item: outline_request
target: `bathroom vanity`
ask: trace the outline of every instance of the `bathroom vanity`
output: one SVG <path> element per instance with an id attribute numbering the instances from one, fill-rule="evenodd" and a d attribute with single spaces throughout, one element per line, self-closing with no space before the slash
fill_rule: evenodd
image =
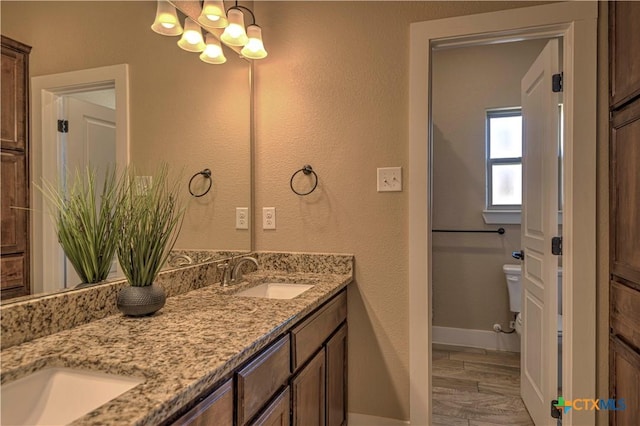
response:
<path id="1" fill-rule="evenodd" d="M 169 298 L 164 308 L 155 315 L 144 318 L 130 318 L 117 314 L 4 349 L 2 353 L 2 384 L 7 383 L 49 367 L 62 367 L 138 378 L 143 382 L 71 423 L 75 425 L 210 424 L 346 424 L 347 285 L 353 280 L 353 257 L 347 256 L 321 255 L 287 255 L 257 252 L 261 271 L 245 274 L 246 281 L 240 284 L 223 287 L 216 283 Z M 266 282 L 313 285 L 308 290 L 290 299 L 238 296 L 239 292 Z M 334 259 L 333 267 L 319 258 Z"/>

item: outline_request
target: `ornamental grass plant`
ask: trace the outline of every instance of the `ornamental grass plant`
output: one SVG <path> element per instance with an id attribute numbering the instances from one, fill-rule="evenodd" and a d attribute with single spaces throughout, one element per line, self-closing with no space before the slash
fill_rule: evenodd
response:
<path id="1" fill-rule="evenodd" d="M 123 272 L 132 287 L 140 287 L 152 285 L 174 246 L 181 228 L 185 210 L 178 194 L 178 179 L 174 180 L 169 179 L 168 165 L 162 165 L 150 181 L 135 175 L 135 170 L 131 167 L 125 172 L 120 189 L 119 204 L 117 209 L 118 223 L 117 255 Z"/>
<path id="2" fill-rule="evenodd" d="M 63 183 L 56 185 L 44 180 L 42 187 L 36 185 L 44 195 L 60 243 L 68 259 L 83 283 L 97 283 L 103 281 L 108 277 L 117 246 L 118 232 L 116 209 L 118 202 L 120 181 L 115 170 L 107 170 L 104 175 L 102 188 L 97 187 L 96 171 L 89 166 L 82 173 L 78 170 L 66 180 L 72 182 L 66 187 Z"/>

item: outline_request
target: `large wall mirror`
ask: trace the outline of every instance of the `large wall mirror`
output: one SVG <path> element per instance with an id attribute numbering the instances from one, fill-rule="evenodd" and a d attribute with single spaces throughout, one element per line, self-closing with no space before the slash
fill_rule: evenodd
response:
<path id="1" fill-rule="evenodd" d="M 187 211 L 175 249 L 246 251 L 251 249 L 251 232 L 247 229 L 236 229 L 236 208 L 247 207 L 251 212 L 251 63 L 225 47 L 227 62 L 221 65 L 211 65 L 200 61 L 197 53 L 186 52 L 177 46 L 178 37 L 161 36 L 151 30 L 156 10 L 156 1 L 42 1 L 13 1 L 1 3 L 1 34 L 33 47 L 28 61 L 30 78 L 122 65 L 128 69 L 128 110 L 129 120 L 127 157 L 130 163 L 145 174 L 151 174 L 162 161 L 168 163 L 172 171 L 181 173 Z M 31 288 L 34 295 L 49 291 L 52 287 L 42 270 L 43 232 L 37 224 L 43 217 L 39 191 L 31 186 L 32 221 L 36 223 L 31 229 Z M 56 102 L 86 102 L 118 109 L 107 83 L 102 90 L 86 90 L 91 93 L 57 93 Z M 212 188 L 206 195 L 196 198 L 189 194 L 188 182 L 193 175 L 205 169 L 211 169 Z M 42 178 L 42 167 L 38 162 L 46 162 L 46 146 L 42 146 L 42 152 L 32 153 L 36 163 L 30 166 L 30 181 L 38 183 Z M 205 189 L 209 184 L 199 174 L 192 184 L 195 192 Z M 42 137 L 40 129 L 30 135 L 32 147 L 38 147 Z M 36 107 L 32 101 L 31 130 L 35 116 L 40 123 L 41 111 L 32 111 Z"/>

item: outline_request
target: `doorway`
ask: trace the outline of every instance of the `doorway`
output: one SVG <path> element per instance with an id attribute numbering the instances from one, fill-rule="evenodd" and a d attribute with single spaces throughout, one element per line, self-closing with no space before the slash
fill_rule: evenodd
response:
<path id="1" fill-rule="evenodd" d="M 595 173 L 596 49 L 597 3 L 563 3 L 413 24 L 411 28 L 410 103 L 410 225 L 410 407 L 412 424 L 429 424 L 431 417 L 431 314 L 432 288 L 431 227 L 430 156 L 433 133 L 431 117 L 431 49 L 435 47 L 489 43 L 536 38 L 563 37 L 564 69 L 566 80 L 564 96 L 566 122 L 563 167 L 564 216 L 563 287 L 563 325 L 565 337 L 563 355 L 563 382 L 565 399 L 578 398 L 595 393 L 595 308 Z M 564 424 L 594 424 L 594 413 L 571 410 L 563 420 Z"/>
<path id="2" fill-rule="evenodd" d="M 93 99 L 93 103 L 107 104 L 115 107 L 115 114 L 108 118 L 91 119 L 90 123 L 93 129 L 101 133 L 115 133 L 115 145 L 108 150 L 115 150 L 115 163 L 120 166 L 126 166 L 129 162 L 129 111 L 128 66 L 124 64 L 35 77 L 32 78 L 32 91 L 31 100 L 32 110 L 33 160 L 31 164 L 31 175 L 35 181 L 59 182 L 66 159 L 65 151 L 66 136 L 59 133 L 57 121 L 66 115 L 65 104 L 86 104 L 86 98 Z M 33 237 L 32 254 L 32 273 L 35 293 L 56 291 L 66 287 L 66 270 L 64 253 L 57 240 L 56 234 L 39 191 L 32 191 L 31 198 L 35 213 L 31 224 Z M 96 154 L 103 155 L 104 150 Z"/>

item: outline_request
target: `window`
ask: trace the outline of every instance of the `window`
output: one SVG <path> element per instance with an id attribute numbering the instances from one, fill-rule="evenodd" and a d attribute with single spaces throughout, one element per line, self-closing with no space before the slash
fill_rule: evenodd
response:
<path id="1" fill-rule="evenodd" d="M 487 210 L 520 210 L 522 202 L 522 116 L 520 107 L 510 109 L 488 110 L 486 117 L 487 199 Z"/>

